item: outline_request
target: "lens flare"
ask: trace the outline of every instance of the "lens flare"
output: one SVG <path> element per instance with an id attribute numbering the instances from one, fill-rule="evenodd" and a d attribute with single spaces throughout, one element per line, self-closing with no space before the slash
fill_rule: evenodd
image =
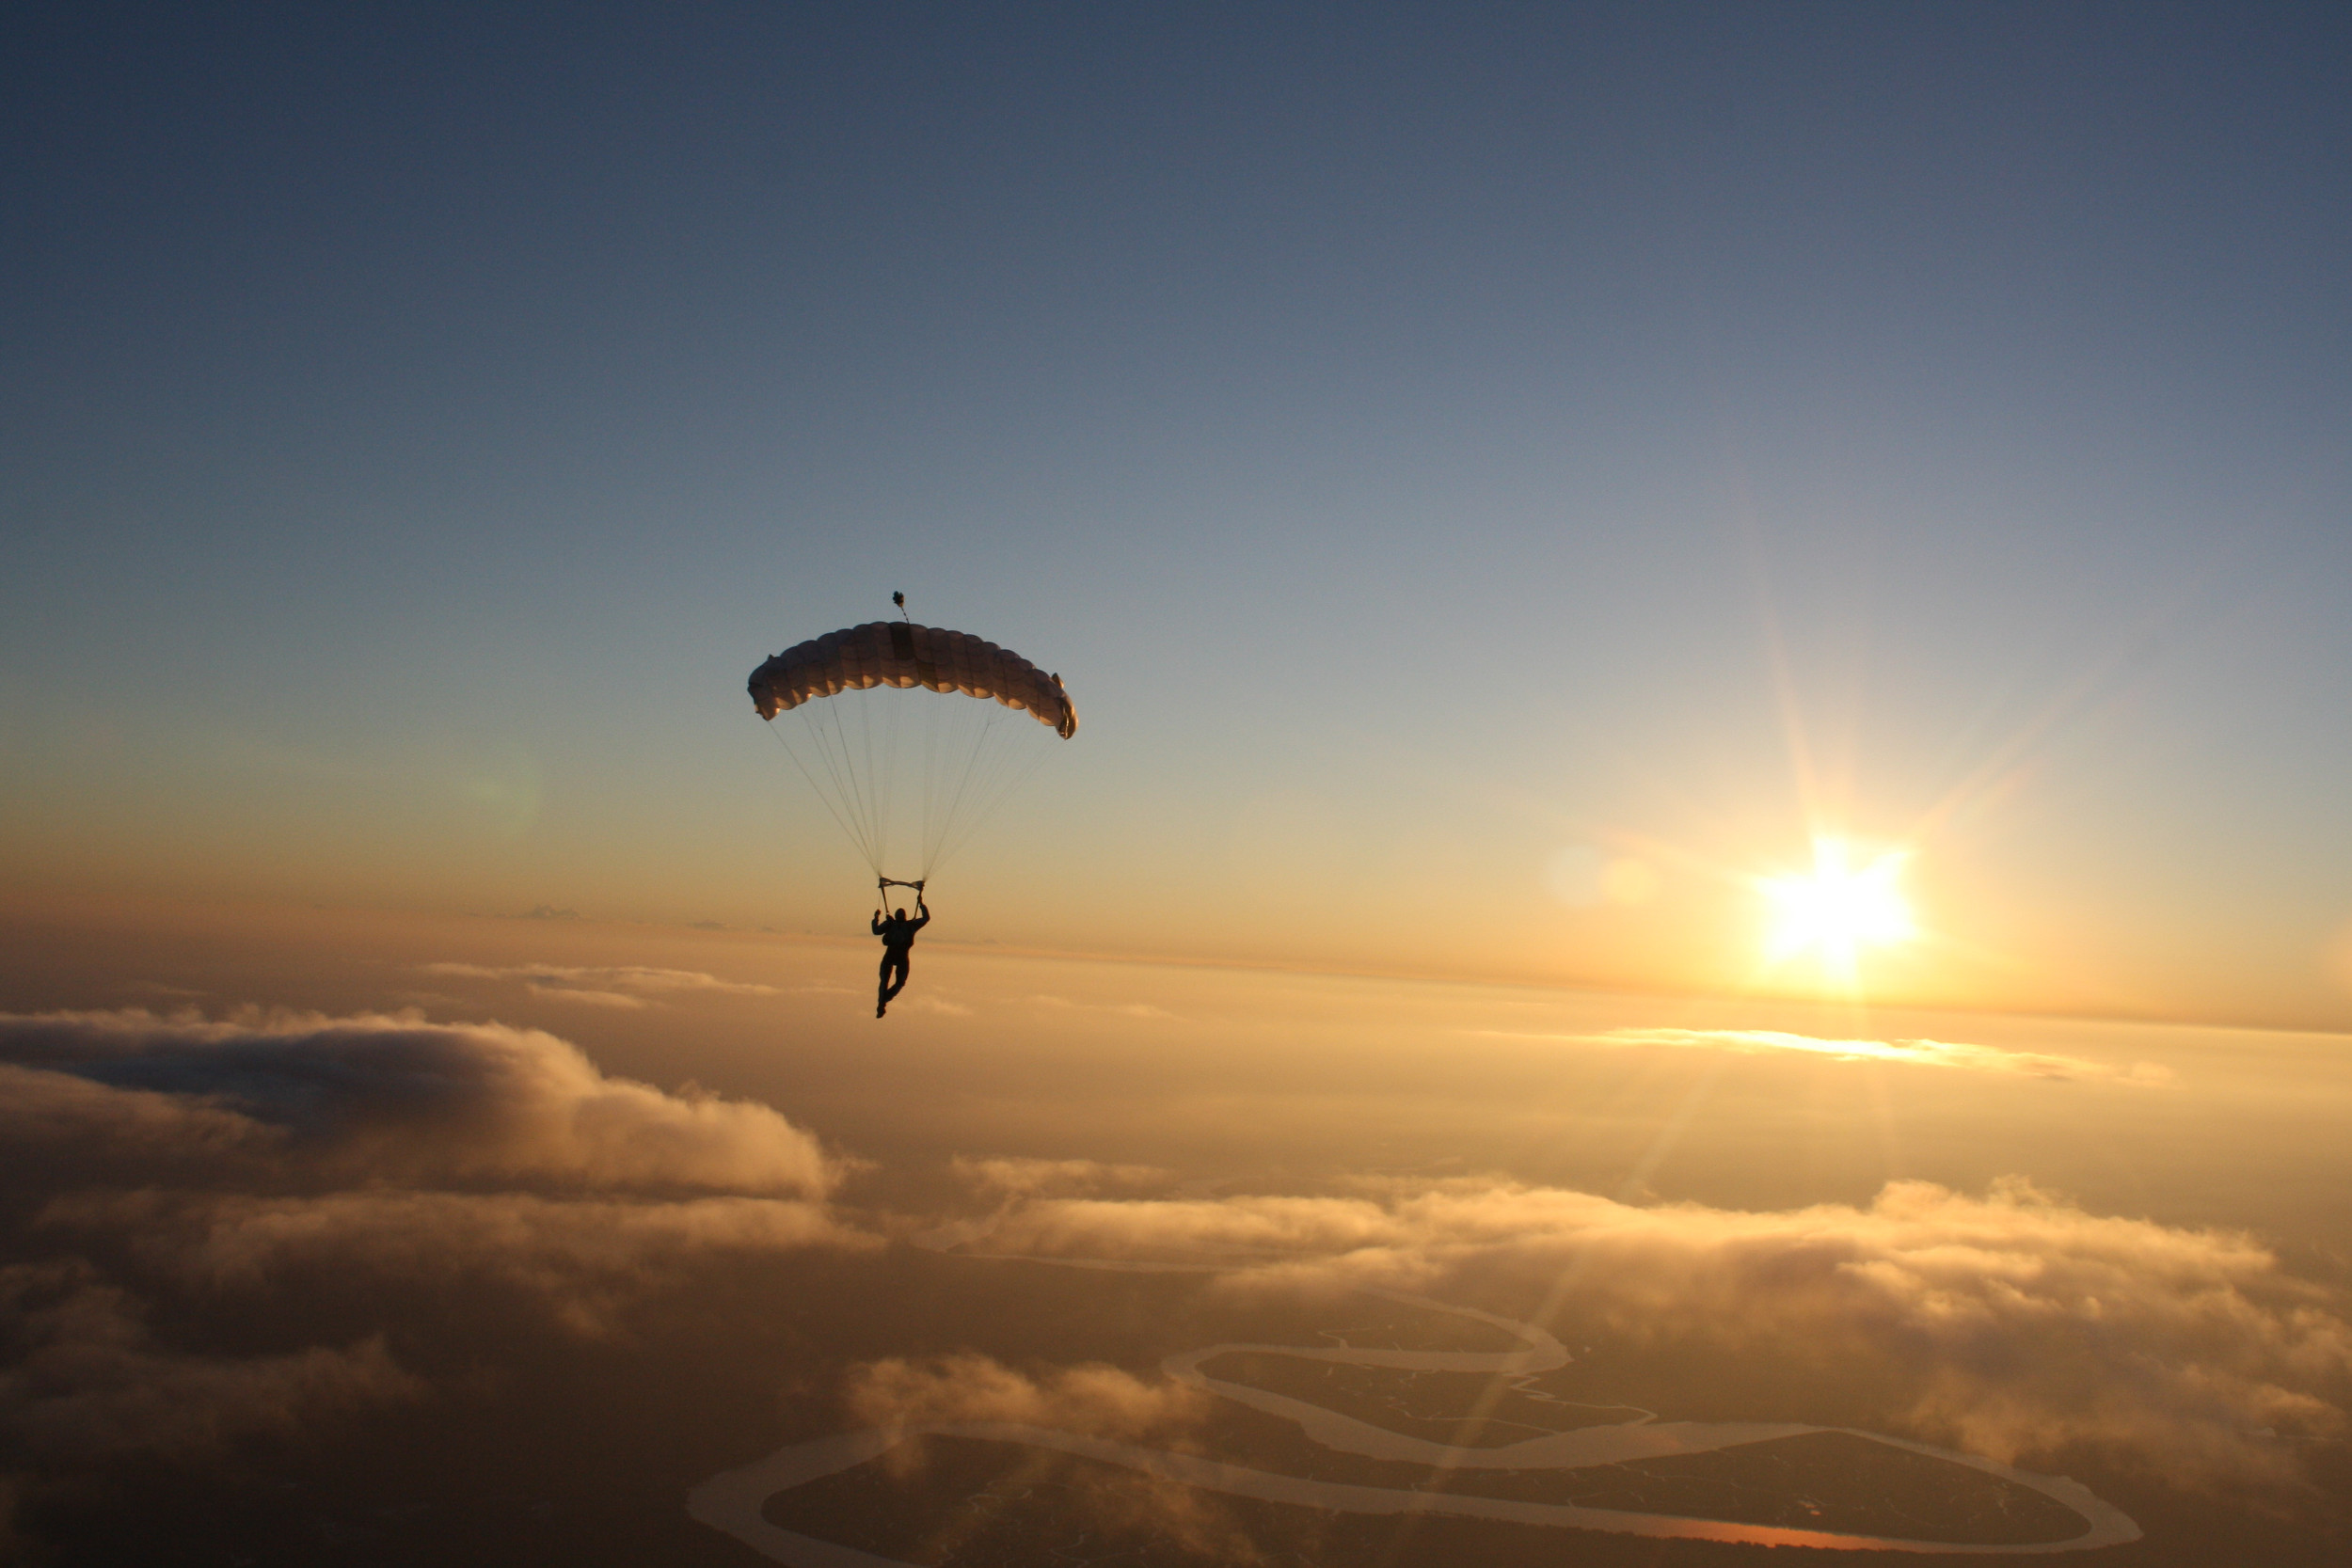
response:
<path id="1" fill-rule="evenodd" d="M 1857 868 L 1846 842 L 1834 838 L 1817 838 L 1814 844 L 1815 865 L 1810 875 L 1762 879 L 1756 884 L 1773 907 L 1773 921 L 1768 942 L 1769 956 L 1776 964 L 1813 953 L 1830 976 L 1849 985 L 1855 979 L 1861 949 L 1902 942 L 1916 934 L 1910 911 L 1895 884 L 1909 856 L 1902 850 L 1886 851 Z"/>

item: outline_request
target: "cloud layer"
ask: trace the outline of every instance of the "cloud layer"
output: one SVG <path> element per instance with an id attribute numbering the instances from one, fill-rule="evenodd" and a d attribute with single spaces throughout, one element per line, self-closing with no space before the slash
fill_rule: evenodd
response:
<path id="1" fill-rule="evenodd" d="M 755 983 L 727 980 L 704 972 L 645 966 L 490 966 L 444 960 L 420 966 L 423 973 L 452 978 L 520 982 L 532 995 L 595 1006 L 638 1010 L 656 1004 L 650 999 L 670 993 L 697 992 L 767 997 L 785 994 L 781 988 Z"/>
<path id="2" fill-rule="evenodd" d="M 310 1346 L 286 1354 L 239 1357 L 191 1354 L 168 1349 L 151 1333 L 142 1304 L 77 1259 L 61 1262 L 0 1266 L 0 1314 L 14 1342 L 11 1362 L 0 1374 L 0 1428 L 10 1452 L 38 1459 L 81 1460 L 139 1451 L 178 1454 L 206 1450 L 227 1438 L 256 1431 L 290 1429 L 317 1415 L 418 1398 L 422 1384 L 394 1365 L 379 1337 L 345 1348 Z"/>
<path id="3" fill-rule="evenodd" d="M 1634 1208 L 1587 1194 L 1493 1180 L 1459 1180 L 1377 1196 L 1248 1196 L 1188 1201 L 1043 1197 L 1007 1211 L 977 1250 L 1073 1259 L 1216 1259 L 1234 1266 L 1236 1280 L 1400 1288 L 1535 1319 L 1566 1338 L 1606 1332 L 1622 1342 L 1809 1369 L 1821 1386 L 1884 1390 L 1877 1417 L 1926 1438 L 2011 1462 L 2086 1443 L 2183 1481 L 2288 1482 L 2296 1473 L 2290 1449 L 2267 1433 L 2337 1434 L 2352 1383 L 2352 1330 L 2335 1295 L 2284 1275 L 2270 1252 L 2243 1235 L 2095 1215 L 2012 1180 L 1978 1198 L 1922 1182 L 1891 1183 L 1871 1204 L 1753 1213 L 1687 1205 Z"/>
<path id="4" fill-rule="evenodd" d="M 1882 1040 L 1823 1037 L 1770 1030 L 1630 1027 L 1582 1035 L 1533 1034 L 1486 1030 L 1473 1032 L 1490 1037 L 1541 1039 L 1614 1047 L 1657 1046 L 1720 1050 L 1747 1054 L 1794 1052 L 1851 1060 L 1867 1059 L 1995 1073 L 2073 1080 L 2108 1080 L 2148 1085 L 2169 1084 L 2174 1076 L 2169 1068 L 2145 1062 L 2121 1067 L 2045 1053 L 2024 1052 L 1971 1043 L 1915 1038 Z"/>
<path id="5" fill-rule="evenodd" d="M 0 1433 L 34 1465 L 80 1463 L 135 1450 L 186 1454 L 248 1432 L 290 1429 L 320 1416 L 430 1396 L 427 1381 L 387 1348 L 386 1330 L 410 1330 L 435 1311 L 485 1313 L 589 1337 L 615 1332 L 636 1307 L 718 1258 L 875 1243 L 838 1223 L 825 1203 L 840 1170 L 814 1137 L 768 1107 L 607 1077 L 573 1045 L 542 1032 L 493 1024 L 438 1024 L 413 1014 L 342 1017 L 249 1012 L 220 1019 L 132 1011 L 0 1016 Z M 335 1328 L 311 1323 L 285 1303 L 331 1296 L 347 1304 Z M 205 1324 L 243 1322 L 238 1349 L 207 1349 Z M 287 1343 L 256 1349 L 250 1325 L 280 1322 Z"/>
<path id="6" fill-rule="evenodd" d="M 1168 1184 L 1175 1174 L 1160 1167 L 1128 1164 L 1109 1164 L 1085 1159 L 1048 1159 L 1021 1157 L 970 1158 L 958 1156 L 951 1162 L 951 1172 L 966 1186 L 1015 1198 L 1048 1194 L 1089 1193 L 1107 1187 L 1141 1188 Z"/>
<path id="7" fill-rule="evenodd" d="M 821 1198 L 835 1174 L 817 1141 L 765 1105 L 675 1094 L 603 1074 L 574 1047 L 550 1034 L 496 1024 L 435 1024 L 413 1013 L 334 1018 L 305 1014 L 247 1014 L 222 1021 L 129 1010 L 0 1016 L 0 1062 L 16 1069 L 0 1107 L 0 1132 L 54 1140 L 56 1116 L 71 1117 L 73 1137 L 111 1140 L 119 1149 L 201 1156 L 236 1150 L 384 1182 L 542 1181 L 594 1188 L 675 1186 Z"/>

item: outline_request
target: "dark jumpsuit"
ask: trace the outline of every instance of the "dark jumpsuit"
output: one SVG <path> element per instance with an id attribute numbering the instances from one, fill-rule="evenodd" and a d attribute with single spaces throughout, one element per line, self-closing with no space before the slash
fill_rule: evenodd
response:
<path id="1" fill-rule="evenodd" d="M 885 949 L 880 967 L 877 1017 L 905 986 L 909 974 L 911 947 L 916 932 L 930 920 L 927 909 L 919 918 L 909 920 L 898 912 L 884 918 L 878 913 L 871 923 L 872 932 L 882 940 Z"/>

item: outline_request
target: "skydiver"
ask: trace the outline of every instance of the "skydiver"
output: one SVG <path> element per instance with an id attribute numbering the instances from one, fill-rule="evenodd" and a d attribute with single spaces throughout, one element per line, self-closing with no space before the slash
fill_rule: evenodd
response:
<path id="1" fill-rule="evenodd" d="M 918 918 L 910 920 L 903 907 L 895 910 L 886 920 L 879 908 L 874 911 L 870 930 L 883 942 L 885 950 L 880 967 L 876 1018 L 883 1017 L 890 1003 L 905 986 L 909 973 L 911 948 L 917 931 L 930 920 L 922 888 L 917 891 Z"/>

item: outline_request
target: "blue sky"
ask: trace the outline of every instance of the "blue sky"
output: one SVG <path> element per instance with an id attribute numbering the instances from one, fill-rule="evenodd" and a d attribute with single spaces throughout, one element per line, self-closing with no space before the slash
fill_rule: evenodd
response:
<path id="1" fill-rule="evenodd" d="M 80 8 L 6 23 L 0 389 L 0 851 L 30 885 L 831 927 L 859 911 L 861 873 L 751 726 L 740 680 L 761 656 L 910 596 L 918 617 L 990 635 L 1068 674 L 1089 727 L 965 869 L 967 931 L 1029 943 L 1704 987 L 1737 972 L 1736 876 L 1794 861 L 1820 822 L 1914 850 L 1923 918 L 2000 960 L 1922 995 L 2254 1018 L 2352 1018 L 2329 956 L 2352 914 L 2352 632 L 2340 608 L 2352 570 L 2344 19 L 2330 7 L 1848 6 L 1463 8 Z M 1546 895 L 1545 867 L 1579 846 L 1657 863 L 1665 891 L 1643 910 L 1570 909 Z"/>

